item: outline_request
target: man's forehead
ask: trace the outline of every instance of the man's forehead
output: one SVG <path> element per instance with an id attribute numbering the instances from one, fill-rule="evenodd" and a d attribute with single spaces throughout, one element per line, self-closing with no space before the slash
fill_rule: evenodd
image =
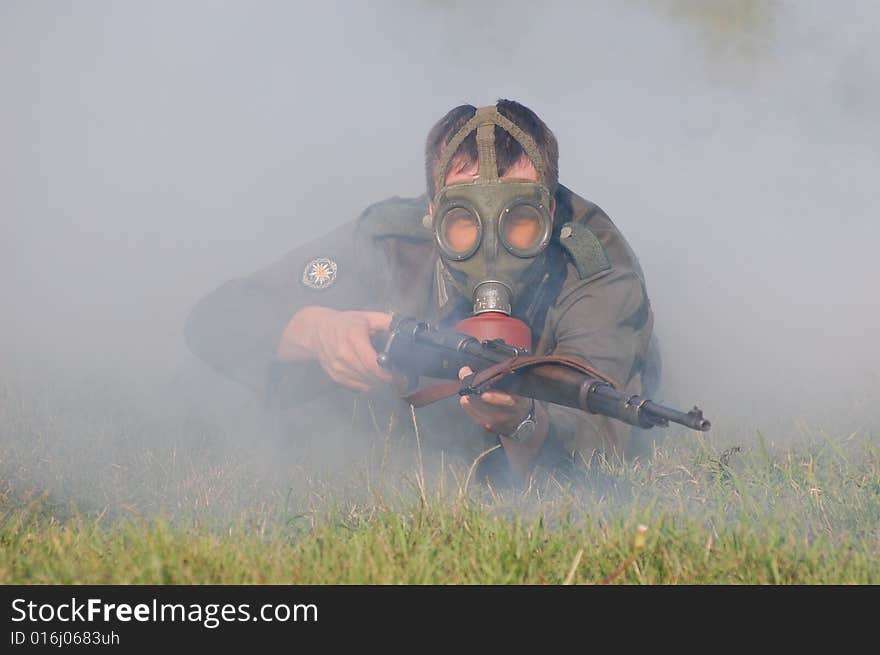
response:
<path id="1" fill-rule="evenodd" d="M 470 182 L 478 178 L 479 165 L 477 161 L 461 158 L 457 161 L 453 160 L 446 177 L 444 185 Z M 531 160 L 524 154 L 499 176 L 503 179 L 509 178 L 533 181 L 539 181 L 538 173 Z"/>

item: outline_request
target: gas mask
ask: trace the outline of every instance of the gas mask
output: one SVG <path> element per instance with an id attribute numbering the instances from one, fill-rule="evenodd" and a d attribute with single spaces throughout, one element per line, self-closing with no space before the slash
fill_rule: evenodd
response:
<path id="1" fill-rule="evenodd" d="M 475 181 L 442 186 L 434 197 L 433 231 L 449 281 L 459 292 L 473 301 L 473 316 L 459 324 L 459 331 L 470 333 L 465 328 L 477 328 L 476 338 L 504 338 L 507 343 L 525 349 L 531 349 L 531 336 L 523 334 L 524 323 L 510 317 L 514 301 L 537 282 L 542 271 L 546 248 L 552 235 L 551 196 L 546 182 L 544 162 L 533 139 L 493 107 L 484 107 L 449 141 L 439 165 L 439 180 L 445 181 L 452 158 L 462 141 L 473 131 L 477 132 L 479 175 Z M 538 182 L 499 179 L 495 148 L 495 125 L 509 132 L 529 157 L 538 173 Z M 520 324 L 512 333 L 496 334 L 502 323 L 512 330 L 514 322 Z"/>

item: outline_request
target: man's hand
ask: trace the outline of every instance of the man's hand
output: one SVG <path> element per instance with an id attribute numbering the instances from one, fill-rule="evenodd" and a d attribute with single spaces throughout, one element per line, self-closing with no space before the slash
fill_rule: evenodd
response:
<path id="1" fill-rule="evenodd" d="M 505 435 L 513 433 L 530 412 L 532 405 L 532 399 L 493 390 L 488 390 L 479 395 L 461 396 L 460 405 L 472 420 L 486 430 L 499 434 Z M 459 372 L 459 379 L 463 379 L 474 372 L 468 367 L 462 367 Z"/>
<path id="2" fill-rule="evenodd" d="M 364 391 L 381 382 L 387 383 L 392 379 L 390 373 L 381 368 L 376 362 L 377 354 L 370 340 L 370 335 L 390 329 L 391 315 L 380 312 L 356 311 L 340 311 L 318 306 L 308 306 L 299 310 L 287 324 L 277 350 L 277 355 L 281 360 L 292 361 L 315 358 L 327 374 L 336 382 L 354 391 Z"/>
<path id="3" fill-rule="evenodd" d="M 532 399 L 489 389 L 478 396 L 461 396 L 460 405 L 472 420 L 485 429 L 499 435 L 510 466 L 523 482 L 527 481 L 539 453 L 548 435 L 549 419 L 546 411 L 541 403 L 535 403 L 535 413 L 536 429 L 526 441 L 516 441 L 505 436 L 513 433 L 529 413 L 532 407 Z M 473 372 L 468 366 L 459 370 L 459 379 L 463 379 Z"/>

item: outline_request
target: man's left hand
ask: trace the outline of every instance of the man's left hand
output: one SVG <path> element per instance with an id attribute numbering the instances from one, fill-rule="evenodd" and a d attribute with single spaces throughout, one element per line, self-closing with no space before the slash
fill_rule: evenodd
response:
<path id="1" fill-rule="evenodd" d="M 496 434 L 505 435 L 512 434 L 529 413 L 532 407 L 532 399 L 509 394 L 495 390 L 488 390 L 479 395 L 461 396 L 460 405 L 468 416 L 476 423 L 485 429 Z M 463 379 L 473 373 L 469 367 L 462 367 L 459 372 L 459 379 Z"/>

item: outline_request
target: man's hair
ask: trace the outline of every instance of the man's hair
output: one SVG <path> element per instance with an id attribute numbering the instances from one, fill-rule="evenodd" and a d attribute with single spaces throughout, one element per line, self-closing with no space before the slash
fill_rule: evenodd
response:
<path id="1" fill-rule="evenodd" d="M 499 99 L 496 105 L 497 111 L 518 126 L 535 141 L 546 168 L 546 180 L 551 193 L 555 192 L 558 181 L 558 145 L 554 134 L 532 110 L 512 100 Z M 425 151 L 427 186 L 429 197 L 433 198 L 438 188 L 444 181 L 438 179 L 440 158 L 446 145 L 452 138 L 476 113 L 476 106 L 462 105 L 452 109 L 434 125 L 427 137 Z M 508 169 L 522 158 L 528 156 L 516 140 L 505 129 L 495 126 L 496 156 L 499 176 L 503 176 Z M 453 156 L 453 161 L 464 159 L 464 164 L 477 163 L 478 157 L 475 130 L 466 137 Z"/>

